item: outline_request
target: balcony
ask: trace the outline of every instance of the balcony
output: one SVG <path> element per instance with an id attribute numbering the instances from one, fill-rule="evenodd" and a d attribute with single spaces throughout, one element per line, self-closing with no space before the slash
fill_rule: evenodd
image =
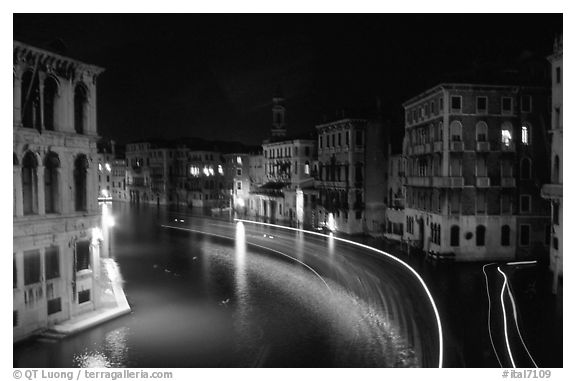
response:
<path id="1" fill-rule="evenodd" d="M 488 142 L 480 142 L 480 141 L 476 143 L 476 151 L 479 152 L 489 152 L 490 150 L 490 143 Z"/>
<path id="2" fill-rule="evenodd" d="M 413 146 L 413 154 L 418 155 L 424 154 L 425 150 L 424 149 L 424 145 L 415 145 L 417 146 Z"/>
<path id="3" fill-rule="evenodd" d="M 406 185 L 410 186 L 421 187 L 430 187 L 432 182 L 430 177 L 407 177 L 406 180 Z"/>
<path id="4" fill-rule="evenodd" d="M 443 150 L 443 142 L 441 141 L 435 141 L 433 144 L 433 152 L 442 152 Z"/>
<path id="5" fill-rule="evenodd" d="M 476 177 L 476 187 L 481 188 L 485 188 L 490 187 L 490 178 L 488 177 Z"/>
<path id="6" fill-rule="evenodd" d="M 450 151 L 453 152 L 463 152 L 464 150 L 464 143 L 461 141 L 451 141 L 450 144 Z"/>
<path id="7" fill-rule="evenodd" d="M 432 182 L 432 186 L 434 187 L 441 188 L 462 188 L 464 184 L 464 178 L 462 177 L 434 177 Z"/>
<path id="8" fill-rule="evenodd" d="M 544 184 L 541 191 L 541 196 L 546 199 L 558 199 L 562 198 L 563 189 L 562 191 L 563 185 L 561 184 Z"/>
<path id="9" fill-rule="evenodd" d="M 516 186 L 516 182 L 514 177 L 502 177 L 501 180 L 501 187 L 506 188 L 513 188 Z"/>
<path id="10" fill-rule="evenodd" d="M 501 151 L 504 152 L 515 152 L 516 148 L 515 149 L 515 144 L 516 143 L 512 142 L 507 143 L 509 144 L 501 143 Z"/>

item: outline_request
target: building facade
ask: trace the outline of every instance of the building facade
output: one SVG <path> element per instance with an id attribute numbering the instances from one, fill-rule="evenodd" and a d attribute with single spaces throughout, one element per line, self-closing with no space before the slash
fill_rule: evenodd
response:
<path id="1" fill-rule="evenodd" d="M 98 201 L 128 201 L 128 194 L 126 190 L 126 163 L 125 159 L 118 157 L 115 148 L 115 144 L 113 140 L 108 144 L 102 144 L 98 148 Z"/>
<path id="2" fill-rule="evenodd" d="M 546 140 L 547 103 L 548 93 L 545 88 L 533 87 L 454 84 L 441 84 L 403 103 L 406 115 L 404 153 L 406 168 L 406 198 L 404 239 L 412 245 L 435 255 L 451 255 L 457 260 L 497 260 L 531 258 L 541 255 L 546 238 L 548 206 L 540 196 L 538 179 L 546 178 L 549 168 L 545 144 L 536 144 Z"/>
<path id="3" fill-rule="evenodd" d="M 563 195 L 563 124 L 562 120 L 563 114 L 563 46 L 562 36 L 555 41 L 553 54 L 548 58 L 551 65 L 552 91 L 552 103 L 551 128 L 549 132 L 551 136 L 551 172 L 550 183 L 544 185 L 542 189 L 542 196 L 551 203 L 551 221 L 550 258 L 550 269 L 553 273 L 554 277 L 553 291 L 556 292 L 558 281 L 563 275 Z"/>
<path id="4" fill-rule="evenodd" d="M 102 242 L 101 219 L 97 203 L 98 171 L 96 109 L 96 79 L 104 69 L 14 41 L 13 54 L 13 254 L 13 340 L 17 341 L 64 321 L 98 309 L 101 305 L 101 250 Z"/>
<path id="5" fill-rule="evenodd" d="M 362 119 L 351 119 L 347 118 L 316 126 L 318 137 L 318 171 L 315 185 L 319 196 L 316 208 L 320 226 L 325 226 L 331 230 L 344 232 L 348 234 L 383 234 L 385 230 L 386 196 L 387 184 L 386 164 L 387 160 L 386 154 L 387 144 L 382 124 Z"/>

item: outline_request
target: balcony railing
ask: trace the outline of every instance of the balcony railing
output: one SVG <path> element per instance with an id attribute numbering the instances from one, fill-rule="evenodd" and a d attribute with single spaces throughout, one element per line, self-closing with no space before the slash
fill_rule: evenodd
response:
<path id="1" fill-rule="evenodd" d="M 541 195 L 543 198 L 550 199 L 555 199 L 562 198 L 563 188 L 562 184 L 544 184 L 541 191 Z"/>
<path id="2" fill-rule="evenodd" d="M 490 178 L 488 177 L 476 177 L 476 187 L 481 188 L 491 187 L 490 186 Z"/>
<path id="3" fill-rule="evenodd" d="M 408 177 L 406 178 L 407 180 L 406 185 L 410 186 L 425 187 L 430 187 L 432 183 L 432 182 L 430 177 Z"/>
<path id="4" fill-rule="evenodd" d="M 463 152 L 464 150 L 464 143 L 461 141 L 451 141 L 450 144 L 450 151 L 455 152 Z"/>
<path id="5" fill-rule="evenodd" d="M 481 152 L 489 152 L 490 150 L 490 143 L 488 142 L 477 142 L 476 145 L 476 151 Z"/>
<path id="6" fill-rule="evenodd" d="M 512 188 L 516 186 L 516 179 L 513 177 L 502 177 L 501 180 L 501 187 L 510 188 Z"/>
<path id="7" fill-rule="evenodd" d="M 441 141 L 435 141 L 433 144 L 433 151 L 436 152 L 442 152 L 443 150 L 443 142 Z"/>
<path id="8" fill-rule="evenodd" d="M 504 143 L 501 143 L 501 151 L 506 152 L 515 152 L 515 143 L 513 142 L 509 142 L 508 144 Z"/>
<path id="9" fill-rule="evenodd" d="M 444 188 L 462 188 L 464 184 L 464 178 L 462 177 L 433 177 L 433 179 L 432 183 L 433 187 Z"/>

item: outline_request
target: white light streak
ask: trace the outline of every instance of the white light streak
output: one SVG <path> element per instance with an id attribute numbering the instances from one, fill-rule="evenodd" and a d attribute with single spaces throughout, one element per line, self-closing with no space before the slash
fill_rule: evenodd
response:
<path id="1" fill-rule="evenodd" d="M 483 266 L 482 270 L 484 274 L 486 283 L 486 288 L 488 299 L 488 328 L 489 336 L 493 350 L 500 365 L 500 367 L 503 367 L 495 347 L 491 331 L 491 299 L 490 294 L 487 273 L 486 275 L 485 269 L 487 266 L 495 264 L 496 263 L 491 263 Z"/>
<path id="2" fill-rule="evenodd" d="M 507 318 L 504 299 L 504 295 L 506 288 L 507 282 L 507 278 L 505 274 L 501 271 L 500 266 L 496 269 L 501 273 L 504 278 L 504 281 L 502 287 L 500 299 L 501 299 L 501 305 L 503 313 L 503 319 L 505 338 L 507 348 L 508 352 L 512 365 L 512 367 L 516 368 L 516 365 L 514 361 L 510 345 L 507 328 Z"/>
<path id="3" fill-rule="evenodd" d="M 437 322 L 439 338 L 439 352 L 438 367 L 443 368 L 443 338 L 442 327 L 438 310 L 433 298 L 426 284 L 422 278 L 413 268 L 403 261 L 392 255 L 376 248 L 339 237 L 333 237 L 333 239 L 341 241 L 379 253 L 397 262 L 409 270 L 419 281 L 426 293 L 433 308 Z M 236 221 L 258 225 L 268 226 L 288 230 L 330 238 L 328 235 L 296 228 L 289 227 L 254 221 L 239 219 L 233 219 Z"/>

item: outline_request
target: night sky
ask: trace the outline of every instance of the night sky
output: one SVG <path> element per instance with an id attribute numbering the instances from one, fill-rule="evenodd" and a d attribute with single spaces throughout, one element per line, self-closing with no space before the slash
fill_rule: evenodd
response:
<path id="1" fill-rule="evenodd" d="M 234 140 L 249 144 L 260 144 L 271 128 L 271 98 L 279 85 L 286 99 L 289 135 L 314 130 L 314 125 L 326 120 L 334 120 L 344 110 L 346 116 L 371 116 L 375 113 L 377 96 L 381 98 L 385 117 L 403 130 L 402 102 L 453 75 L 484 67 L 510 66 L 527 59 L 543 60 L 551 53 L 554 36 L 562 31 L 562 15 L 263 15 L 14 15 L 14 39 L 56 51 L 77 59 L 103 67 L 107 70 L 98 79 L 98 121 L 100 135 L 124 142 L 151 137 L 174 138 L 189 136 L 222 140 Z"/>

